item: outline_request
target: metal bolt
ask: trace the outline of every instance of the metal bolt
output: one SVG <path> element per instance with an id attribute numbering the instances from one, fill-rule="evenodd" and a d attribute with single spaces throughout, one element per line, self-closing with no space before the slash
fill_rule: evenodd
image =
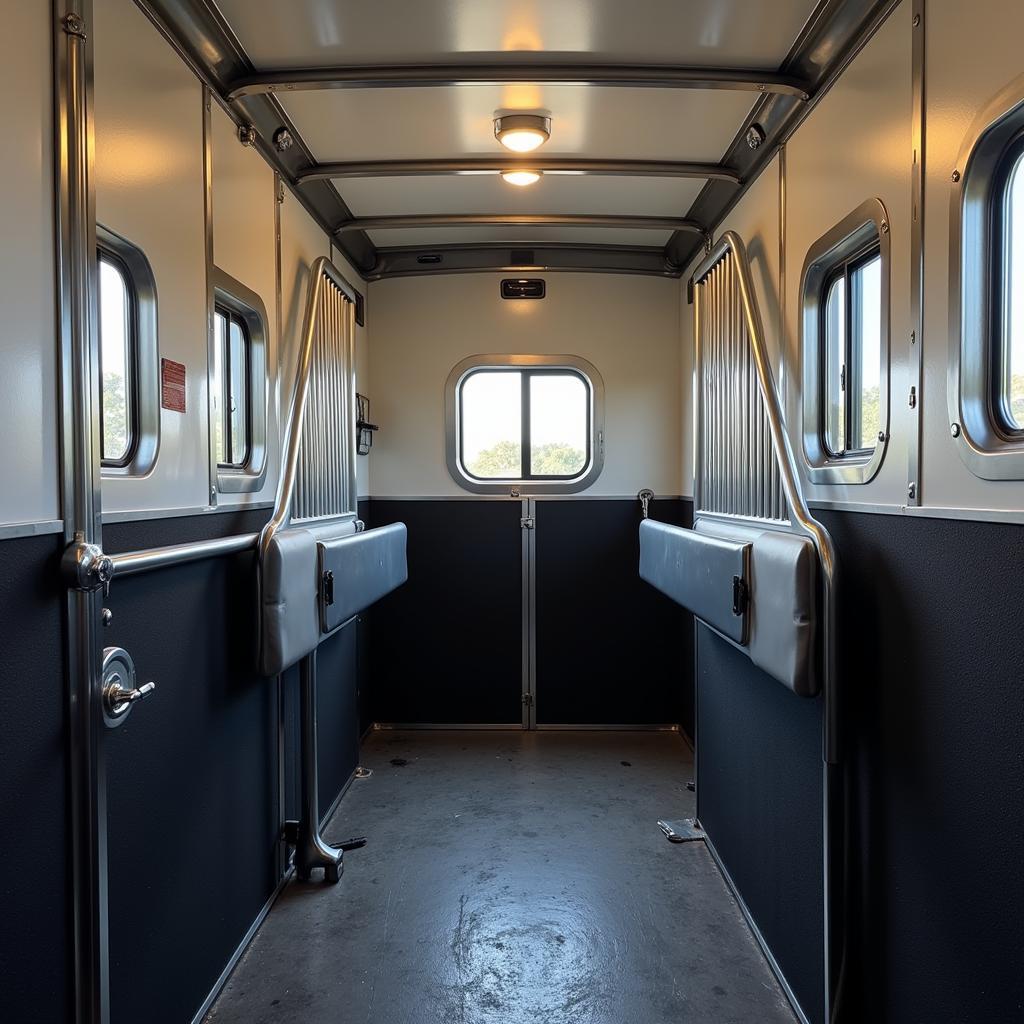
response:
<path id="1" fill-rule="evenodd" d="M 907 489 L 908 499 L 914 499 L 916 495 L 916 486 L 915 482 L 910 482 Z"/>
<path id="2" fill-rule="evenodd" d="M 238 137 L 239 141 L 243 146 L 250 147 L 255 146 L 257 136 L 256 129 L 251 125 L 241 125 L 238 129 Z"/>
<path id="3" fill-rule="evenodd" d="M 951 436 L 955 438 L 960 436 L 961 431 L 961 427 L 959 423 L 953 422 L 950 426 L 950 430 Z"/>
<path id="4" fill-rule="evenodd" d="M 764 130 L 760 125 L 755 123 L 750 126 L 747 131 L 745 136 L 748 147 L 753 150 L 758 149 L 766 139 L 766 134 Z"/>
<path id="5" fill-rule="evenodd" d="M 888 439 L 888 435 L 883 431 L 879 431 L 877 436 L 877 440 L 881 443 L 885 443 Z"/>
<path id="6" fill-rule="evenodd" d="M 961 172 L 958 170 L 954 170 L 952 173 L 951 178 L 954 183 L 960 182 L 961 178 Z"/>
<path id="7" fill-rule="evenodd" d="M 283 152 L 291 148 L 294 143 L 294 138 L 287 128 L 281 127 L 274 133 L 273 140 L 276 148 L 279 152 Z"/>
<path id="8" fill-rule="evenodd" d="M 84 30 L 85 26 L 83 18 L 78 14 L 73 12 L 66 14 L 62 20 L 62 27 L 66 34 L 84 40 L 87 38 Z"/>
<path id="9" fill-rule="evenodd" d="M 103 626 L 107 627 L 111 625 L 113 618 L 112 611 L 108 608 L 104 607 L 101 611 L 101 619 Z"/>
<path id="10" fill-rule="evenodd" d="M 919 27 L 921 23 L 921 18 L 920 14 L 916 14 L 913 18 L 913 27 Z"/>
<path id="11" fill-rule="evenodd" d="M 887 221 L 881 221 L 880 227 L 881 233 L 886 234 L 889 232 L 889 226 Z"/>

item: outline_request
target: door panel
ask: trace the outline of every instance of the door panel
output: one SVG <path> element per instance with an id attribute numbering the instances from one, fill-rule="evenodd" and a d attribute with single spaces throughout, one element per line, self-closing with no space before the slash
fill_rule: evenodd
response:
<path id="1" fill-rule="evenodd" d="M 537 500 L 536 504 L 535 571 L 536 716 L 538 725 L 676 724 L 687 720 L 690 681 L 689 659 L 692 648 L 690 617 L 643 582 L 638 576 L 640 504 L 635 500 Z M 679 525 L 688 517 L 689 505 L 676 499 L 652 502 L 651 517 Z"/>
<path id="2" fill-rule="evenodd" d="M 460 724 L 519 724 L 522 719 L 522 580 L 521 501 L 509 500 L 373 500 L 371 514 L 373 527 L 404 521 L 408 528 L 408 582 L 376 605 L 370 614 L 374 642 L 372 666 L 375 720 L 383 723 Z"/>

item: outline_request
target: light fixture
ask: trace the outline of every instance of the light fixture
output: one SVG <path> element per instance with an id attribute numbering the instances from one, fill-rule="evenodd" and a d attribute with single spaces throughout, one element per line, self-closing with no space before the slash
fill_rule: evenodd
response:
<path id="1" fill-rule="evenodd" d="M 549 139 L 551 128 L 551 118 L 546 116 L 535 114 L 510 114 L 494 118 L 494 130 L 496 138 L 509 150 L 521 153 L 532 152 Z"/>
<path id="2" fill-rule="evenodd" d="M 506 170 L 501 172 L 501 176 L 505 182 L 517 186 L 522 187 L 530 185 L 539 180 L 541 173 L 537 171 L 524 169 Z"/>

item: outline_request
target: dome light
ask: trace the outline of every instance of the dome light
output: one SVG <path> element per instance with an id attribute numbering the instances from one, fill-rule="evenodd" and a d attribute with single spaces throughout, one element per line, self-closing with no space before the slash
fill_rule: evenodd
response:
<path id="1" fill-rule="evenodd" d="M 501 176 L 503 180 L 510 184 L 521 187 L 528 186 L 538 181 L 542 173 L 532 170 L 522 169 L 520 170 L 506 170 L 501 172 Z"/>
<path id="2" fill-rule="evenodd" d="M 496 117 L 494 121 L 494 130 L 496 138 L 509 150 L 519 153 L 531 152 L 547 141 L 550 136 L 551 124 L 550 117 L 533 114 L 512 114 Z"/>

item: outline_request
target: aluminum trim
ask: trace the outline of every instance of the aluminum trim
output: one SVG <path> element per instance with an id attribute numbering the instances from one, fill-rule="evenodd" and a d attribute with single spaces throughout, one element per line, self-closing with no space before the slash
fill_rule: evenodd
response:
<path id="1" fill-rule="evenodd" d="M 595 366 L 581 356 L 568 355 L 481 354 L 467 357 L 455 365 L 448 375 L 444 392 L 445 453 L 448 472 L 457 485 L 467 491 L 481 495 L 502 495 L 507 498 L 514 489 L 518 495 L 533 497 L 543 494 L 571 494 L 586 489 L 598 479 L 603 469 L 605 453 L 605 388 L 602 376 Z M 470 478 L 461 467 L 458 451 L 459 423 L 459 389 L 463 381 L 472 371 L 488 367 L 540 367 L 573 369 L 584 377 L 591 388 L 591 422 L 590 426 L 591 460 L 585 471 L 572 480 L 500 480 L 492 483 Z"/>
<path id="2" fill-rule="evenodd" d="M 0 541 L 37 536 L 51 535 L 64 532 L 64 520 L 46 520 L 48 521 L 25 522 L 6 524 L 0 524 Z"/>
<path id="3" fill-rule="evenodd" d="M 907 503 L 918 506 L 922 500 L 922 432 L 924 376 L 923 356 L 925 312 L 924 306 L 925 258 L 924 248 L 925 218 L 924 204 L 927 115 L 925 109 L 926 21 L 926 0 L 912 0 L 912 128 L 910 310 L 912 326 L 908 346 L 908 369 L 909 383 L 917 397 L 912 405 L 908 403 L 910 418 L 907 448 Z"/>
<path id="4" fill-rule="evenodd" d="M 103 512 L 102 521 L 104 525 L 111 524 L 163 519 L 217 515 L 225 513 L 235 513 L 273 508 L 273 501 L 222 503 L 215 507 L 205 506 L 186 506 L 175 508 L 160 508 Z"/>
<path id="5" fill-rule="evenodd" d="M 213 200 L 212 99 L 211 89 L 204 84 L 201 91 L 202 115 L 203 202 L 207 337 L 207 355 L 206 380 L 212 380 L 215 363 L 214 271 Z M 208 473 L 208 494 L 210 507 L 216 507 L 218 500 L 218 472 L 213 413 L 213 394 L 208 388 L 208 398 L 206 410 Z"/>
<path id="6" fill-rule="evenodd" d="M 523 62 L 393 64 L 355 65 L 263 71 L 236 79 L 228 84 L 227 97 L 230 101 L 274 93 L 339 89 L 404 88 L 444 87 L 468 84 L 485 85 L 505 85 L 518 82 L 593 85 L 612 87 L 727 90 L 786 95 L 802 101 L 809 99 L 808 84 L 795 76 L 737 68 L 693 67 L 680 65 Z"/>
<path id="7" fill-rule="evenodd" d="M 887 450 L 890 432 L 891 245 L 888 212 L 880 199 L 871 197 L 812 244 L 806 256 L 801 275 L 800 353 L 801 359 L 802 448 L 807 478 L 815 484 L 867 484 L 879 473 Z M 879 418 L 881 437 L 868 455 L 835 457 L 828 453 L 821 439 L 821 298 L 824 281 L 834 267 L 873 241 L 878 243 L 882 263 L 880 297 L 882 319 L 879 342 L 880 362 Z"/>
<path id="8" fill-rule="evenodd" d="M 989 388 L 994 336 L 990 291 L 994 270 L 992 230 L 989 215 L 994 179 L 1006 146 L 1024 125 L 1024 76 L 1020 76 L 988 103 L 975 119 L 961 147 L 950 190 L 949 321 L 947 407 L 950 424 L 959 426 L 959 433 L 951 438 L 963 462 L 974 475 L 985 480 L 1024 480 L 1024 438 L 1006 438 L 995 428 L 990 411 Z"/>

